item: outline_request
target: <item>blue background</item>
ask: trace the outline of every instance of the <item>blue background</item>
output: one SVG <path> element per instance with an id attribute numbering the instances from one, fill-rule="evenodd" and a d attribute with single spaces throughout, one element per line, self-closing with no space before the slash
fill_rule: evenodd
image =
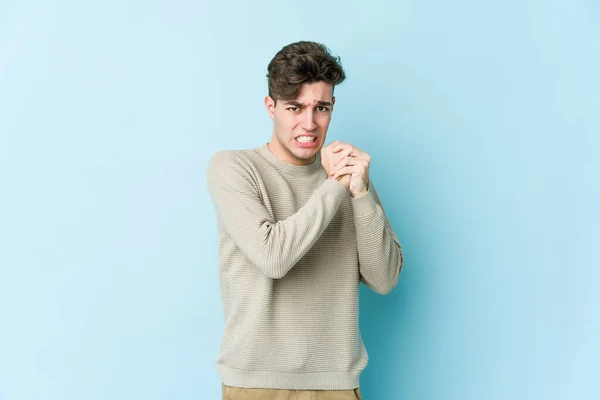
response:
<path id="1" fill-rule="evenodd" d="M 218 287 L 216 219 L 205 185 L 205 162 L 216 150 L 253 147 L 270 140 L 271 122 L 264 107 L 267 63 L 282 46 L 297 40 L 320 40 L 341 58 L 349 79 L 336 89 L 337 102 L 329 137 L 352 143 L 372 154 L 371 176 L 404 247 L 406 264 L 397 288 L 385 298 L 361 288 L 360 325 L 371 360 L 360 381 L 365 399 L 600 399 L 600 292 L 599 288 L 600 162 L 600 3 L 595 0 L 467 1 L 272 2 L 144 1 L 0 1 L 0 400 L 184 399 L 220 399 L 220 381 L 214 368 L 224 322 Z"/>

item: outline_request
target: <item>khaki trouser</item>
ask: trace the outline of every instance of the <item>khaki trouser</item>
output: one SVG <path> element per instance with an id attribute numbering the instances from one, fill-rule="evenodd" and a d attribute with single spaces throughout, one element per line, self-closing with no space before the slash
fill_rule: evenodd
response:
<path id="1" fill-rule="evenodd" d="M 222 384 L 222 399 L 225 400 L 363 400 L 359 388 L 344 390 L 296 390 L 274 389 L 250 388 L 242 388 L 229 386 Z"/>

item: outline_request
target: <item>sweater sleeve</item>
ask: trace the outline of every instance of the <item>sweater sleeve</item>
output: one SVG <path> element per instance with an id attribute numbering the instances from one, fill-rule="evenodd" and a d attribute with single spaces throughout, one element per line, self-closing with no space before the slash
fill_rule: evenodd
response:
<path id="1" fill-rule="evenodd" d="M 369 181 L 369 188 L 367 193 L 361 197 L 352 199 L 357 238 L 357 244 L 361 281 L 375 292 L 384 295 L 389 293 L 396 286 L 404 261 L 402 247 L 388 220 L 373 184 Z"/>
<path id="2" fill-rule="evenodd" d="M 338 208 L 347 191 L 346 187 L 339 181 L 327 178 L 323 183 L 312 195 L 305 205 L 294 214 L 285 220 L 275 221 L 262 202 L 260 193 L 251 173 L 234 155 L 227 152 L 219 152 L 214 155 L 209 162 L 207 170 L 207 181 L 209 192 L 215 207 L 218 219 L 226 232 L 247 258 L 266 276 L 273 279 L 279 279 L 285 276 L 310 249 L 318 239 L 336 214 Z"/>

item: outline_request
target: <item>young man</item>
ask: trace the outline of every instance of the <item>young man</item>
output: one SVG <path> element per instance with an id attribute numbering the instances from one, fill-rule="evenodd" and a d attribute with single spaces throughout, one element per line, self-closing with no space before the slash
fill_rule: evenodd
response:
<path id="1" fill-rule="evenodd" d="M 219 234 L 220 286 L 226 323 L 219 356 L 215 364 L 223 383 L 223 398 L 228 400 L 275 399 L 360 399 L 359 376 L 367 364 L 368 356 L 360 335 L 358 321 L 360 281 L 379 294 L 388 294 L 396 284 L 404 261 L 401 246 L 385 214 L 374 187 L 368 176 L 370 158 L 368 154 L 347 143 L 335 142 L 323 147 L 335 102 L 333 91 L 346 77 L 338 59 L 333 57 L 325 46 L 312 42 L 298 42 L 286 46 L 278 52 L 268 66 L 269 95 L 265 99 L 266 108 L 274 124 L 271 141 L 253 149 L 217 152 L 210 160 L 207 171 L 208 188 L 217 213 Z"/>

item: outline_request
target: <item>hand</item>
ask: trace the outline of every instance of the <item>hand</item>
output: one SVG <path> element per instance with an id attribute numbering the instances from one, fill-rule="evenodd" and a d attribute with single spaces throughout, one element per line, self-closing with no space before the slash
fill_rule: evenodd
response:
<path id="1" fill-rule="evenodd" d="M 321 153 L 321 161 L 322 165 L 329 176 L 329 172 L 330 172 L 333 166 L 333 161 L 334 155 L 331 149 L 335 146 L 339 145 L 342 142 L 336 140 L 336 141 L 332 142 L 327 145 L 322 147 L 320 151 Z"/>
<path id="2" fill-rule="evenodd" d="M 371 158 L 367 153 L 347 143 L 339 143 L 333 142 L 327 147 L 331 146 L 329 150 L 334 156 L 329 159 L 331 166 L 329 173 L 331 177 L 336 179 L 340 177 L 347 176 L 351 177 L 350 182 L 348 187 L 351 193 L 352 197 L 360 197 L 368 191 L 369 175 L 368 176 Z"/>
<path id="3" fill-rule="evenodd" d="M 331 151 L 333 147 L 342 143 L 339 141 L 335 141 L 321 148 L 321 162 L 325 170 L 331 179 L 330 171 L 332 170 L 333 166 L 334 153 Z M 351 179 L 351 175 L 345 175 L 335 178 L 344 184 L 348 189 Z"/>

